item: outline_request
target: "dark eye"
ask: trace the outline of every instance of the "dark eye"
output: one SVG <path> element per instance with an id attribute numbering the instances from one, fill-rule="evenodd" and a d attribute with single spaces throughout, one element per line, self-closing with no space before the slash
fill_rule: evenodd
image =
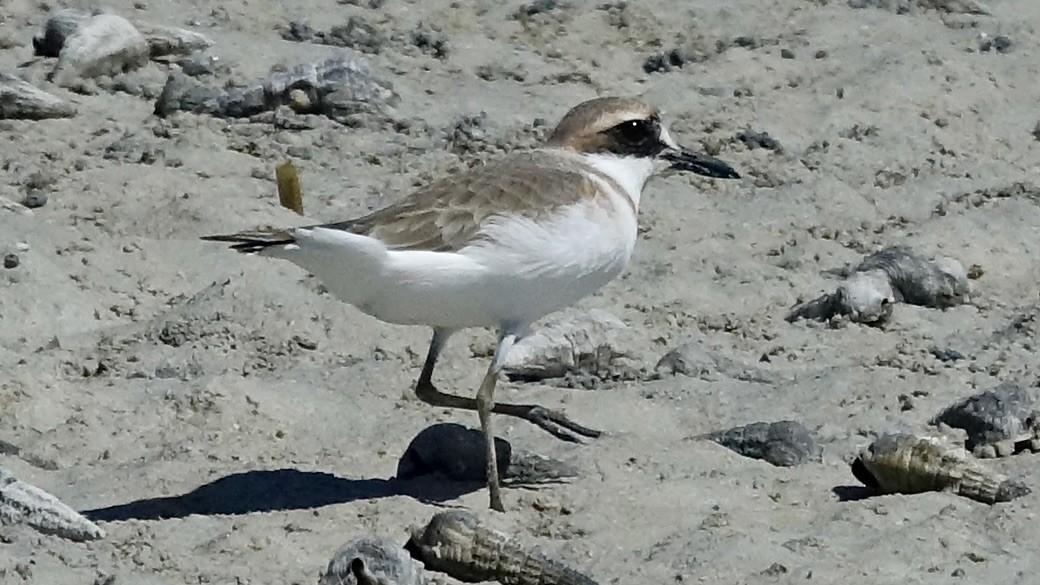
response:
<path id="1" fill-rule="evenodd" d="M 653 139 L 656 138 L 653 126 L 649 121 L 643 120 L 632 120 L 621 123 L 612 129 L 620 143 L 628 145 L 636 146 L 644 144 Z"/>

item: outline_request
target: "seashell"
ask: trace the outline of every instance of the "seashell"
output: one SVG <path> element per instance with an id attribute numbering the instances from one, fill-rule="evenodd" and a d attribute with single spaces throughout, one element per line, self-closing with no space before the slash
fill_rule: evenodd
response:
<path id="1" fill-rule="evenodd" d="M 455 510 L 436 514 L 426 527 L 415 527 L 405 548 L 428 569 L 443 572 L 456 579 L 468 582 L 497 581 L 503 585 L 596 585 L 595 581 L 560 562 L 548 558 L 536 548 L 529 547 L 506 535 L 485 527 L 471 514 L 465 511 Z"/>
<path id="2" fill-rule="evenodd" d="M 868 256 L 854 269 L 844 271 L 845 279 L 834 292 L 795 306 L 785 318 L 789 323 L 801 319 L 827 321 L 841 316 L 853 322 L 870 323 L 883 323 L 891 317 L 893 303 L 900 302 L 927 307 L 945 309 L 967 301 L 970 291 L 968 273 L 958 261 L 944 257 L 928 261 L 907 247 L 897 246 L 883 249 Z"/>
<path id="3" fill-rule="evenodd" d="M 3 468 L 0 468 L 0 524 L 26 524 L 45 534 L 52 534 L 75 541 L 96 540 L 105 537 L 105 532 L 98 526 L 52 495 L 34 486 L 19 480 Z"/>
<path id="4" fill-rule="evenodd" d="M 1029 493 L 1030 489 L 1024 485 L 987 469 L 971 458 L 964 449 L 950 445 L 944 440 L 907 434 L 888 434 L 880 437 L 863 452 L 852 464 L 852 472 L 862 483 L 883 493 L 899 493 L 912 494 L 933 491 L 948 491 L 987 504 L 1009 501 Z"/>
<path id="5" fill-rule="evenodd" d="M 389 540 L 369 534 L 364 534 L 353 538 L 343 545 L 332 558 L 321 581 L 321 585 L 425 585 L 426 581 L 423 568 L 397 544 Z"/>

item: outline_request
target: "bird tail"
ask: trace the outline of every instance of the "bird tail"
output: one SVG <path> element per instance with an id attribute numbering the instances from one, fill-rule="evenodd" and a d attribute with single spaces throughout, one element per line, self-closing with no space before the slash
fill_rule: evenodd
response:
<path id="1" fill-rule="evenodd" d="M 258 230 L 256 231 L 246 231 L 233 234 L 204 236 L 200 239 L 208 241 L 227 242 L 232 244 L 230 248 L 246 254 L 255 254 L 275 246 L 283 246 L 296 243 L 296 239 L 290 231 L 284 230 Z"/>

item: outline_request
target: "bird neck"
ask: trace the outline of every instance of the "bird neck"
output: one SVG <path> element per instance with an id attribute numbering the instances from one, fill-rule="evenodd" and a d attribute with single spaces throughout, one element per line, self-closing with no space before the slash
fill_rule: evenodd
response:
<path id="1" fill-rule="evenodd" d="M 586 153 L 581 155 L 585 162 L 591 167 L 607 176 L 624 191 L 623 195 L 630 199 L 634 207 L 638 208 L 643 188 L 654 171 L 653 161 L 647 158 L 631 156 L 620 156 L 609 153 Z"/>

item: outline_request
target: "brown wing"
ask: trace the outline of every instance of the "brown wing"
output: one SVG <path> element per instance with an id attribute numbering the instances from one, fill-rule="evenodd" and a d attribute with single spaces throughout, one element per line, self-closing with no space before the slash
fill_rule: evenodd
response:
<path id="1" fill-rule="evenodd" d="M 408 250 L 453 251 L 463 248 L 477 235 L 485 221 L 493 216 L 508 213 L 534 218 L 550 213 L 553 209 L 580 201 L 595 194 L 597 185 L 584 174 L 589 170 L 580 163 L 542 150 L 512 155 L 498 161 L 445 178 L 415 192 L 395 204 L 357 219 L 314 226 L 342 230 L 379 239 L 392 249 Z"/>

